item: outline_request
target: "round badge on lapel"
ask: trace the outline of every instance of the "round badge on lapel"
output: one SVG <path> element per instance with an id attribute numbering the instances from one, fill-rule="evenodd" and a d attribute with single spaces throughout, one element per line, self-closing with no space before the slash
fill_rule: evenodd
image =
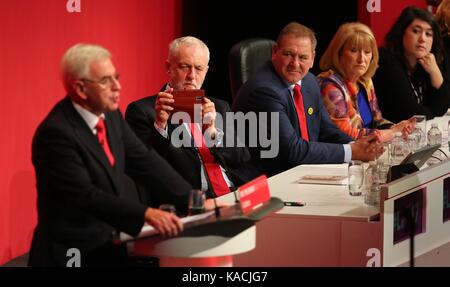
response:
<path id="1" fill-rule="evenodd" d="M 314 111 L 312 107 L 309 107 L 307 111 L 308 113 L 308 115 L 312 115 Z"/>

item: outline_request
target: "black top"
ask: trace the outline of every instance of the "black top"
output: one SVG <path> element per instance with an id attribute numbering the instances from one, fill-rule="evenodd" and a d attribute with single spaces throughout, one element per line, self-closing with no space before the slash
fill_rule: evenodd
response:
<path id="1" fill-rule="evenodd" d="M 449 36 L 448 34 L 443 37 L 443 42 L 445 51 L 444 56 L 444 68 L 445 66 L 444 72 L 447 79 L 450 79 L 450 34 Z"/>
<path id="2" fill-rule="evenodd" d="M 373 79 L 374 85 L 376 90 L 379 105 L 384 117 L 394 122 L 398 122 L 410 118 L 411 116 L 421 114 L 426 115 L 428 120 L 436 116 L 442 116 L 446 112 L 450 105 L 450 88 L 444 72 L 444 82 L 439 89 L 432 88 L 428 74 L 419 66 L 416 72 L 410 77 L 408 74 L 405 64 L 399 59 L 391 53 L 383 48 L 380 48 L 380 56 L 379 67 Z"/>

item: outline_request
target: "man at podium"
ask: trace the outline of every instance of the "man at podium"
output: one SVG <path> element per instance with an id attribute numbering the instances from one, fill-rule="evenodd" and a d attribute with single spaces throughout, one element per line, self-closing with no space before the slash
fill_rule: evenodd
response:
<path id="1" fill-rule="evenodd" d="M 153 226 L 164 236 L 175 236 L 184 228 L 178 217 L 173 214 L 156 209 L 150 208 L 143 204 L 135 188 L 131 188 L 129 176 L 147 187 L 153 196 L 158 196 L 178 206 L 186 206 L 190 185 L 162 158 L 152 149 L 147 149 L 128 126 L 118 108 L 121 88 L 118 74 L 111 60 L 111 53 L 102 47 L 88 44 L 77 44 L 67 51 L 62 60 L 62 78 L 67 94 L 65 98 L 59 101 L 39 126 L 34 136 L 32 148 L 32 159 L 35 169 L 37 185 L 38 223 L 34 233 L 29 260 L 29 266 L 122 266 L 127 260 L 126 246 L 115 246 L 112 241 L 119 231 L 137 236 L 145 222 Z"/>

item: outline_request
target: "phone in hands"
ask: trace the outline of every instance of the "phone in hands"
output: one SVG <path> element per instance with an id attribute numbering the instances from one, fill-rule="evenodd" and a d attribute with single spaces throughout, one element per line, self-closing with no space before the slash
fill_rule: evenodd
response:
<path id="1" fill-rule="evenodd" d="M 172 114 L 180 111 L 188 113 L 191 119 L 193 120 L 195 111 L 195 105 L 202 105 L 205 95 L 205 91 L 201 89 L 192 89 L 188 90 L 174 90 L 172 93 L 174 99 L 173 108 Z"/>

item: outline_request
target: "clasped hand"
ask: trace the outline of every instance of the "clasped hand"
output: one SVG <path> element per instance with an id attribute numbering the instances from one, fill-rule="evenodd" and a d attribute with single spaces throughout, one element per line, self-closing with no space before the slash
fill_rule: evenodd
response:
<path id="1" fill-rule="evenodd" d="M 366 161 L 370 161 L 374 160 L 382 154 L 383 154 L 384 150 L 383 146 L 381 142 L 375 134 L 372 134 L 361 138 L 357 140 L 351 144 L 352 154 L 352 159 Z"/>

